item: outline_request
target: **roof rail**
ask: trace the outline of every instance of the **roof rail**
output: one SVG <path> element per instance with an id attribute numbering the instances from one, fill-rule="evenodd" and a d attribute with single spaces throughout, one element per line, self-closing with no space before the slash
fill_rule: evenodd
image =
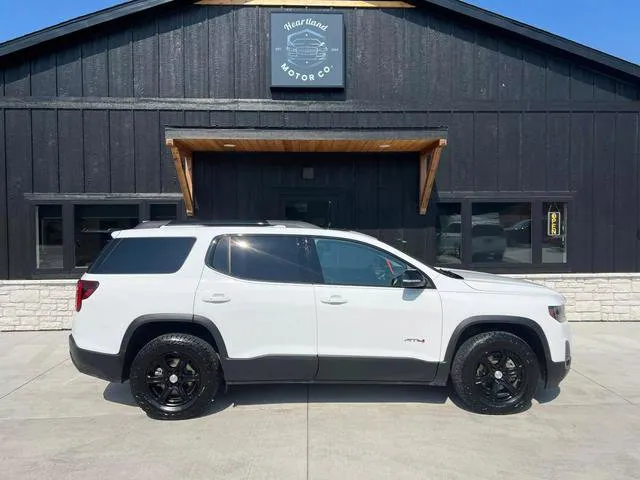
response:
<path id="1" fill-rule="evenodd" d="M 137 225 L 134 229 L 150 229 L 168 226 L 199 226 L 222 227 L 228 226 L 241 227 L 275 227 L 273 226 L 288 228 L 322 228 L 308 222 L 287 220 L 272 220 L 258 221 L 236 220 L 222 221 L 189 219 L 187 220 L 174 220 L 152 221 L 144 221 Z"/>

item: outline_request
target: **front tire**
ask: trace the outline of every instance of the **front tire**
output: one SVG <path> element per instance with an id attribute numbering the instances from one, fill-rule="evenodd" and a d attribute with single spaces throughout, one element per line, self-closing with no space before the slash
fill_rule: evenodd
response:
<path id="1" fill-rule="evenodd" d="M 529 407 L 539 381 L 540 373 L 537 357 L 529 345 L 518 336 L 505 332 L 493 331 L 480 334 L 466 340 L 457 351 L 452 364 L 451 379 L 455 391 L 465 407 L 474 412 L 485 414 L 509 414 L 523 411 Z"/>
<path id="2" fill-rule="evenodd" d="M 130 385 L 132 394 L 137 404 L 151 417 L 156 419 L 173 420 L 192 418 L 202 414 L 209 408 L 218 390 L 221 380 L 219 358 L 212 346 L 207 342 L 195 336 L 184 334 L 165 334 L 152 340 L 141 349 L 132 362 L 130 374 Z"/>

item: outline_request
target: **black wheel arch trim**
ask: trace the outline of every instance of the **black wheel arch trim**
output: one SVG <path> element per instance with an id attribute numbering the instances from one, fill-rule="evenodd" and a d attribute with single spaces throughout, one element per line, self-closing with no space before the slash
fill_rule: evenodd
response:
<path id="1" fill-rule="evenodd" d="M 540 325 L 531 319 L 525 317 L 513 316 L 487 316 L 483 315 L 470 317 L 462 321 L 454 330 L 449 340 L 443 361 L 439 365 L 434 384 L 439 385 L 446 385 L 449 375 L 452 361 L 456 351 L 456 347 L 460 338 L 466 329 L 475 325 L 500 324 L 509 324 L 527 327 L 534 331 L 543 347 L 544 355 L 544 365 L 540 365 L 545 369 L 541 372 L 544 376 L 546 381 L 547 373 L 552 366 L 552 362 L 549 347 L 546 336 Z"/>
<path id="2" fill-rule="evenodd" d="M 152 323 L 162 323 L 166 322 L 192 324 L 197 324 L 208 330 L 216 343 L 217 348 L 217 352 L 221 360 L 226 360 L 228 356 L 225 342 L 219 330 L 213 321 L 205 317 L 197 315 L 168 313 L 166 314 L 150 314 L 137 317 L 128 327 L 122 339 L 119 354 L 124 358 L 131 339 L 133 335 L 139 328 Z"/>

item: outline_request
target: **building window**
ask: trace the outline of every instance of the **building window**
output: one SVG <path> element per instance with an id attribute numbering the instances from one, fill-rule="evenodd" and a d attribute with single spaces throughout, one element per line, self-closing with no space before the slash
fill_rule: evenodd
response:
<path id="1" fill-rule="evenodd" d="M 95 259 L 103 248 L 111 240 L 111 233 L 117 230 L 134 228 L 139 222 L 138 205 L 120 205 L 108 204 L 106 205 L 76 205 L 74 213 L 75 217 L 75 267 L 87 268 Z"/>
<path id="2" fill-rule="evenodd" d="M 462 232 L 461 209 L 461 204 L 457 203 L 451 203 L 449 204 L 440 204 L 437 206 L 436 233 L 437 255 L 436 260 L 438 264 L 462 264 Z"/>
<path id="3" fill-rule="evenodd" d="M 543 216 L 544 222 L 543 229 L 542 252 L 542 262 L 547 263 L 562 264 L 567 262 L 566 240 L 567 230 L 567 203 L 543 203 Z"/>
<path id="4" fill-rule="evenodd" d="M 150 210 L 150 220 L 154 221 L 177 220 L 177 204 L 152 204 L 149 206 Z"/>
<path id="5" fill-rule="evenodd" d="M 487 263 L 532 263 L 531 204 L 527 203 L 473 203 L 472 208 L 472 228 L 471 232 L 472 262 Z"/>
<path id="6" fill-rule="evenodd" d="M 63 236 L 62 205 L 41 205 L 36 207 L 36 267 L 39 269 L 63 269 Z"/>

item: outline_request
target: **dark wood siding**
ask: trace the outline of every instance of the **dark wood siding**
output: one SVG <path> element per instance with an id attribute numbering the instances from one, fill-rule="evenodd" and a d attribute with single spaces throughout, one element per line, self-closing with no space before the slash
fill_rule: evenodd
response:
<path id="1" fill-rule="evenodd" d="M 6 167 L 7 185 L 7 224 L 9 261 L 9 277 L 14 278 L 29 278 L 32 248 L 25 248 L 25 240 L 31 238 L 31 230 L 32 222 L 24 220 L 29 216 L 28 206 L 24 200 L 23 193 L 32 191 L 33 185 L 31 114 L 30 110 L 5 110 L 5 144 L 7 163 Z"/>
<path id="2" fill-rule="evenodd" d="M 105 97 L 224 98 L 329 99 L 362 100 L 379 103 L 392 102 L 424 108 L 434 104 L 444 106 L 453 101 L 474 100 L 497 101 L 541 100 L 545 101 L 626 101 L 639 99 L 638 82 L 616 77 L 594 65 L 552 52 L 542 51 L 530 41 L 503 34 L 498 30 L 429 10 L 336 9 L 344 14 L 347 36 L 347 89 L 343 92 L 270 91 L 267 80 L 269 9 L 250 7 L 213 7 L 194 5 L 182 5 L 159 9 L 155 14 L 139 15 L 87 33 L 79 46 L 62 40 L 58 52 L 41 54 L 35 49 L 24 60 L 14 59 L 5 71 L 6 96 L 26 96 L 33 84 L 33 94 L 51 95 L 54 85 L 48 79 L 57 78 L 58 95 Z"/>
<path id="3" fill-rule="evenodd" d="M 7 223 L 8 219 L 7 210 L 7 179 L 6 175 L 0 175 L 0 279 L 7 278 L 9 273 L 8 256 L 8 232 Z M 6 155 L 5 132 L 5 114 L 4 110 L 0 110 L 0 172 L 6 172 Z"/>
<path id="4" fill-rule="evenodd" d="M 463 200 L 473 196 L 543 201 L 547 193 L 570 198 L 569 239 L 569 268 L 573 271 L 627 271 L 640 269 L 639 157 L 639 81 L 516 36 L 434 8 L 424 9 L 335 9 L 345 15 L 347 88 L 342 91 L 271 90 L 267 81 L 269 8 L 171 5 L 127 18 L 0 60 L 0 171 L 6 172 L 0 184 L 0 277 L 22 278 L 30 274 L 33 223 L 18 220 L 29 214 L 25 193 L 82 193 L 157 194 L 179 192 L 170 151 L 163 145 L 166 126 L 281 128 L 449 128 L 449 138 L 437 179 L 434 198 Z M 400 244 L 423 259 L 434 253 L 435 213 L 431 205 L 428 216 L 418 216 L 417 159 L 400 156 L 345 156 L 341 158 L 301 155 L 283 160 L 280 156 L 224 158 L 200 155 L 196 163 L 197 205 L 201 214 L 218 218 L 260 218 L 279 214 L 278 197 L 288 188 L 334 189 L 342 209 L 337 219 L 341 226 L 360 229 Z M 315 166 L 317 177 L 310 185 L 301 180 L 300 165 Z"/>

